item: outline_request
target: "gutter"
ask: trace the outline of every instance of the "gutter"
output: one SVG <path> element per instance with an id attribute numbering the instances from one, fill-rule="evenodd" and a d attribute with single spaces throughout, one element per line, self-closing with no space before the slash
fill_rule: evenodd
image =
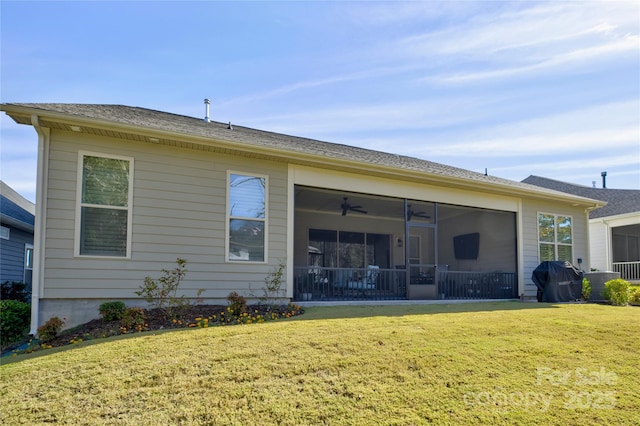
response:
<path id="1" fill-rule="evenodd" d="M 21 221 L 10 216 L 4 214 L 0 214 L 0 223 L 3 223 L 26 232 L 34 233 L 34 225 L 26 222 Z"/>
<path id="2" fill-rule="evenodd" d="M 34 234 L 34 259 L 32 283 L 31 318 L 30 334 L 36 336 L 39 323 L 39 305 L 40 299 L 44 291 L 45 239 L 47 200 L 48 174 L 50 139 L 50 129 L 41 127 L 39 117 L 35 114 L 31 116 L 31 123 L 35 130 L 38 136 L 37 174 L 36 183 L 36 204 Z"/>

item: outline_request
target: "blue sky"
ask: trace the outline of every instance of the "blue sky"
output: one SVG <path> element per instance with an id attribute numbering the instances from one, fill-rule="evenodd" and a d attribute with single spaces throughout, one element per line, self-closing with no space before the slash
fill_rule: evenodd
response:
<path id="1" fill-rule="evenodd" d="M 601 186 L 600 172 L 607 171 L 607 187 L 640 189 L 640 2 L 630 1 L 513 2 L 509 1 L 411 2 L 38 2 L 1 0 L 0 102 L 52 102 L 126 104 L 197 117 L 204 117 L 203 98 L 211 98 L 211 119 L 255 128 L 418 157 L 518 181 L 532 174 L 589 186 L 595 181 Z M 29 199 L 34 200 L 37 144 L 35 130 L 17 125 L 2 113 L 1 128 L 0 178 Z"/>

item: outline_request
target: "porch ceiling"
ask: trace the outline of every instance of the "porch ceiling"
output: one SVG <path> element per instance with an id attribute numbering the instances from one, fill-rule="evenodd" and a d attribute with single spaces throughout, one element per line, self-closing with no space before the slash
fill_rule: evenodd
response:
<path id="1" fill-rule="evenodd" d="M 344 197 L 348 197 L 348 203 L 352 206 L 360 206 L 362 210 L 367 211 L 367 214 L 348 210 L 347 215 L 355 217 L 359 216 L 374 217 L 402 220 L 404 215 L 404 208 L 403 199 L 385 198 L 372 195 L 304 187 L 296 187 L 295 198 L 296 209 L 326 214 L 342 215 L 342 210 L 341 206 L 344 201 Z"/>

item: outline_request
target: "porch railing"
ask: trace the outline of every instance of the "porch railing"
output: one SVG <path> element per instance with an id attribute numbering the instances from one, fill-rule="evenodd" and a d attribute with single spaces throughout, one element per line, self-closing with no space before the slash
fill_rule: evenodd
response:
<path id="1" fill-rule="evenodd" d="M 351 300 L 401 300 L 407 298 L 406 269 L 382 269 L 376 270 L 375 277 L 371 276 L 371 270 L 366 268 L 326 268 L 305 266 L 307 267 L 295 267 L 294 296 L 294 301 L 328 301 Z M 516 273 L 442 271 L 438 273 L 437 298 L 442 299 L 506 299 L 518 297 Z M 422 285 L 435 285 L 434 280 L 417 280 Z"/>
<path id="2" fill-rule="evenodd" d="M 323 268 L 306 266 L 308 267 L 295 267 L 294 296 L 294 301 L 376 300 L 397 300 L 406 298 L 406 288 L 404 284 L 405 271 L 394 269 L 379 269 L 375 271 L 375 278 L 367 268 Z"/>
<path id="3" fill-rule="evenodd" d="M 440 272 L 438 291 L 442 299 L 509 299 L 518 297 L 517 284 L 517 273 L 493 272 L 472 272 L 448 271 L 446 272 Z"/>
<path id="4" fill-rule="evenodd" d="M 614 272 L 619 272 L 622 279 L 635 283 L 640 282 L 640 261 L 635 261 L 633 262 L 613 262 L 612 267 Z"/>

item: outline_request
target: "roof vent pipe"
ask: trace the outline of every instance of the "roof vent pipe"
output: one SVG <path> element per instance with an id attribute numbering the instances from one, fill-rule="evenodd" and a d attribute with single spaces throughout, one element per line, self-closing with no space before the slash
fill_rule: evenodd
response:
<path id="1" fill-rule="evenodd" d="M 204 101 L 206 112 L 204 119 L 205 122 L 210 122 L 209 114 L 210 100 L 208 99 L 204 99 Z"/>
<path id="2" fill-rule="evenodd" d="M 606 188 L 606 180 L 607 172 L 605 171 L 603 172 L 601 172 L 602 180 L 602 187 L 605 188 Z"/>

